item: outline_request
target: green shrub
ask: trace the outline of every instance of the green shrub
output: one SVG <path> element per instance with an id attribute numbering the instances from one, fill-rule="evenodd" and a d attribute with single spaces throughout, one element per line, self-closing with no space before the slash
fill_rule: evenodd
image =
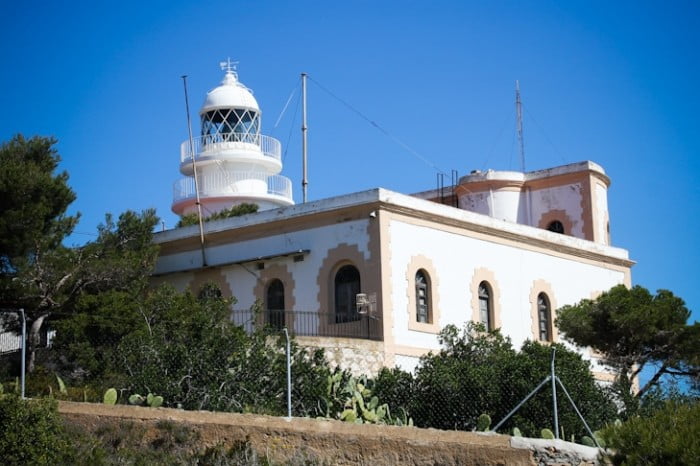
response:
<path id="1" fill-rule="evenodd" d="M 62 424 L 57 412 L 57 405 L 55 401 L 47 399 L 37 400 L 23 400 L 13 395 L 0 396 L 0 457 L 4 466 L 18 465 L 42 465 L 65 464 L 71 463 L 71 448 L 64 432 Z"/>
<path id="2" fill-rule="evenodd" d="M 203 219 L 204 222 L 240 216 L 257 212 L 258 208 L 258 204 L 243 203 L 215 213 Z M 199 216 L 195 213 L 190 213 L 192 214 L 183 215 L 180 219 L 175 228 L 180 228 L 187 226 L 199 224 Z"/>
<path id="3" fill-rule="evenodd" d="M 387 403 L 392 414 L 396 416 L 404 412 L 410 415 L 409 409 L 413 398 L 414 382 L 412 374 L 397 367 L 392 369 L 382 368 L 377 376 L 373 379 L 370 387 L 375 395 L 384 403 Z"/>
<path id="4" fill-rule="evenodd" d="M 285 338 L 259 331 L 249 334 L 230 320 L 231 299 L 220 297 L 218 290 L 207 290 L 198 297 L 190 293 L 179 293 L 168 286 L 163 286 L 150 293 L 143 305 L 144 318 L 136 329 L 124 337 L 115 351 L 116 371 L 130 375 L 126 393 L 156 393 L 163 398 L 163 406 L 195 410 L 210 410 L 282 415 L 287 413 Z M 330 371 L 322 351 L 307 351 L 292 342 L 293 384 L 293 414 L 297 416 L 314 416 L 318 414 L 318 401 L 325 391 Z"/>
<path id="5" fill-rule="evenodd" d="M 700 455 L 700 402 L 680 403 L 673 401 L 668 401 L 663 407 L 650 416 L 645 417 L 639 416 L 633 417 L 618 426 L 610 426 L 603 431 L 603 437 L 607 444 L 614 452 L 609 458 L 614 465 L 637 465 L 660 464 L 667 466 L 696 464 Z"/>

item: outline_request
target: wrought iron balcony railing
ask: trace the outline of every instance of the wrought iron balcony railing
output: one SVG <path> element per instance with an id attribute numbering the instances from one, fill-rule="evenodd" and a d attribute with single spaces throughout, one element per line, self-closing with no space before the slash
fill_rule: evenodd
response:
<path id="1" fill-rule="evenodd" d="M 366 315 L 354 315 L 347 318 L 341 318 L 332 313 L 326 313 L 306 311 L 264 310 L 257 313 L 250 310 L 233 310 L 232 319 L 234 323 L 243 327 L 246 331 L 251 332 L 255 329 L 261 329 L 265 328 L 272 331 L 279 330 L 286 327 L 292 335 L 301 336 L 308 336 L 350 338 L 377 340 L 383 340 L 382 320 L 376 316 Z"/>

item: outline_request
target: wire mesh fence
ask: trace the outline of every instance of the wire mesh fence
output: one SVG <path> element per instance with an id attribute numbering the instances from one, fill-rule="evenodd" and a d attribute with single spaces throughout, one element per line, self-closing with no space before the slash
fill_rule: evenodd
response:
<path id="1" fill-rule="evenodd" d="M 321 349 L 297 344 L 294 336 L 340 337 L 373 340 L 380 336 L 381 323 L 366 318 L 351 322 L 334 323 L 332 316 L 310 313 L 235 311 L 229 324 L 205 313 L 155 314 L 142 316 L 142 320 L 94 316 L 57 316 L 52 323 L 57 333 L 49 346 L 26 344 L 27 350 L 35 353 L 27 380 L 27 397 L 48 396 L 76 401 L 102 402 L 106 389 L 115 388 L 118 403 L 165 406 L 184 409 L 259 413 L 279 416 L 320 417 L 355 422 L 406 425 L 451 430 L 488 430 L 494 427 L 551 373 L 551 347 L 529 342 L 517 350 L 497 332 L 486 332 L 469 325 L 462 329 L 447 329 L 441 334 L 442 350 L 423 357 L 413 372 L 388 367 L 377 373 L 355 374 L 331 365 Z M 552 384 L 548 382 L 497 429 L 503 433 L 540 437 L 547 428 L 551 435 L 578 442 L 590 434 L 581 416 L 593 431 L 614 420 L 617 411 L 611 395 L 594 380 L 587 365 L 578 354 L 557 345 L 556 373 L 578 408 L 574 408 L 559 388 L 559 397 L 553 402 Z M 15 351 L 2 355 L 1 377 L 6 392 L 16 388 L 19 368 Z M 556 429 L 553 416 L 555 405 L 558 419 Z"/>

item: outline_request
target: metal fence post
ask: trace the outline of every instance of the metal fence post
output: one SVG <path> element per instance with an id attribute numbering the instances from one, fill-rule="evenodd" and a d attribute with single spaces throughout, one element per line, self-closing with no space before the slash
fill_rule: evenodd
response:
<path id="1" fill-rule="evenodd" d="M 556 439 L 559 439 L 559 426 L 558 419 L 557 398 L 556 385 L 555 362 L 555 358 L 556 348 L 552 346 L 551 371 L 552 395 L 553 409 L 554 431 Z"/>
<path id="2" fill-rule="evenodd" d="M 291 357 L 290 340 L 288 331 L 286 327 L 283 329 L 286 339 L 286 352 L 287 374 L 287 419 L 290 420 L 292 416 L 291 393 Z"/>
<path id="3" fill-rule="evenodd" d="M 22 339 L 21 362 L 21 398 L 25 400 L 25 390 L 26 358 L 26 319 L 25 312 L 23 308 L 19 309 L 22 319 Z"/>

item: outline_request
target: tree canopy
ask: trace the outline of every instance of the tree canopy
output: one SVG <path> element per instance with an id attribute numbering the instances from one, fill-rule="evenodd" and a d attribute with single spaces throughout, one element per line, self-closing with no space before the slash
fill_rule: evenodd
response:
<path id="1" fill-rule="evenodd" d="M 158 251 L 152 243 L 152 231 L 158 220 L 153 209 L 139 213 L 124 212 L 116 222 L 108 213 L 105 223 L 99 227 L 97 240 L 78 247 L 68 247 L 63 242 L 72 231 L 79 217 L 65 214 L 76 197 L 69 185 L 67 172 L 56 173 L 60 158 L 54 146 L 56 141 L 51 138 L 34 137 L 28 140 L 19 135 L 0 147 L 0 307 L 12 309 L 24 309 L 30 326 L 28 337 L 29 360 L 28 369 L 33 370 L 39 335 L 49 317 L 73 312 L 82 298 L 107 290 L 116 291 L 143 288 L 152 269 Z"/>
<path id="2" fill-rule="evenodd" d="M 60 158 L 54 146 L 56 142 L 53 138 L 35 137 L 28 139 L 16 134 L 11 140 L 0 145 L 0 272 L 4 275 L 13 273 L 16 259 L 59 246 L 64 237 L 71 233 L 79 217 L 66 215 L 67 208 L 77 197 L 68 184 L 68 172 L 56 173 Z"/>
<path id="3" fill-rule="evenodd" d="M 574 305 L 567 305 L 558 310 L 556 324 L 569 340 L 580 346 L 588 346 L 603 354 L 604 361 L 619 371 L 621 379 L 634 379 L 645 369 L 650 368 L 654 374 L 647 383 L 636 392 L 635 397 L 641 397 L 651 388 L 659 383 L 663 375 L 689 377 L 696 381 L 700 373 L 700 326 L 697 322 L 688 324 L 690 313 L 683 300 L 667 290 L 660 290 L 654 295 L 640 285 L 629 289 L 622 285 L 617 285 L 594 300 L 586 299 Z"/>
<path id="4" fill-rule="evenodd" d="M 518 352 L 514 349 L 510 340 L 497 330 L 485 332 L 482 324 L 469 323 L 461 330 L 450 324 L 439 334 L 443 348 L 438 354 L 431 353 L 421 358 L 414 376 L 398 369 L 383 370 L 374 383 L 374 393 L 384 402 L 388 403 L 393 414 L 406 408 L 416 426 L 446 429 L 472 430 L 476 428 L 479 415 L 488 414 L 495 425 L 550 373 L 552 346 L 526 341 Z M 577 353 L 556 343 L 556 372 L 591 427 L 597 429 L 615 417 L 615 407 L 608 395 L 594 380 L 588 363 Z M 539 436 L 541 428 L 551 428 L 553 415 L 551 387 L 548 383 L 499 429 L 506 432 L 517 426 L 524 435 Z M 579 439 L 588 433 L 567 400 L 560 396 L 558 400 L 559 419 L 567 440 L 573 434 Z"/>

